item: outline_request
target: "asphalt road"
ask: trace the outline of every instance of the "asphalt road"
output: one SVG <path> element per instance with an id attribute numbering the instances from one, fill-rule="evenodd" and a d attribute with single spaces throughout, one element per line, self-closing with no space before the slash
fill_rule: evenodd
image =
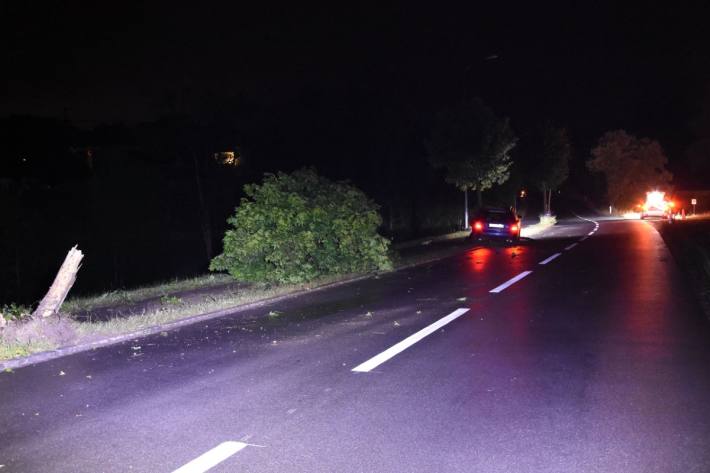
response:
<path id="1" fill-rule="evenodd" d="M 249 472 L 710 472 L 710 330 L 660 236 L 647 221 L 604 221 L 595 234 L 592 221 L 568 220 L 555 227 L 546 237 L 513 247 L 478 248 L 441 261 L 354 283 L 193 326 L 0 374 L 0 472 L 147 472 L 198 471 Z M 533 271 L 495 293 L 489 292 L 526 271 Z M 400 342 L 419 337 L 405 349 Z"/>

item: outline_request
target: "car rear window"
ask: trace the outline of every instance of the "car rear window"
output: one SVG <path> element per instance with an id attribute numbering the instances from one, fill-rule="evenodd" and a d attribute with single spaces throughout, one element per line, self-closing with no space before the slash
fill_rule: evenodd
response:
<path id="1" fill-rule="evenodd" d="M 512 218 L 508 212 L 498 211 L 487 211 L 484 215 L 484 217 L 487 221 L 497 223 L 505 223 L 507 222 Z"/>

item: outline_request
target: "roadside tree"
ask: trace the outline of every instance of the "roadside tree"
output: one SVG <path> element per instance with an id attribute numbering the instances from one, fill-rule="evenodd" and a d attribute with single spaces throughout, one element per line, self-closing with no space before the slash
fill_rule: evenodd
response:
<path id="1" fill-rule="evenodd" d="M 673 176 L 666 168 L 668 160 L 661 146 L 657 141 L 646 138 L 640 139 L 628 134 L 622 129 L 605 133 L 599 140 L 597 145 L 591 152 L 593 158 L 587 162 L 587 166 L 591 171 L 602 173 L 605 178 L 609 204 L 618 209 L 630 209 L 648 191 L 655 188 L 662 188 L 669 184 Z"/>
<path id="2" fill-rule="evenodd" d="M 531 165 L 529 172 L 529 181 L 541 191 L 543 196 L 543 212 L 546 216 L 552 214 L 551 205 L 552 193 L 564 183 L 569 174 L 569 162 L 571 155 L 571 147 L 567 133 L 564 128 L 558 128 L 548 123 L 541 126 L 533 138 Z"/>
<path id="3" fill-rule="evenodd" d="M 509 178 L 512 161 L 510 153 L 515 146 L 517 139 L 511 129 L 507 118 L 500 119 L 479 98 L 442 111 L 436 116 L 436 120 L 428 146 L 429 161 L 435 168 L 444 168 L 446 172 L 446 181 L 464 192 L 465 211 L 464 216 L 464 226 L 468 227 L 468 190 L 476 191 L 478 208 L 483 205 L 482 192 L 496 185 L 502 184 Z"/>

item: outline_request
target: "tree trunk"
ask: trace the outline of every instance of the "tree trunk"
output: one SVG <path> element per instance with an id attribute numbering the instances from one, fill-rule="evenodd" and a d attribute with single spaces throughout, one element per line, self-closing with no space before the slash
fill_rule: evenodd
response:
<path id="1" fill-rule="evenodd" d="M 542 187 L 543 197 L 543 215 L 546 215 L 547 213 L 547 193 L 546 186 L 543 185 Z"/>
<path id="2" fill-rule="evenodd" d="M 67 295 L 74 283 L 84 254 L 74 246 L 68 253 L 55 278 L 49 290 L 35 311 L 33 312 L 32 317 L 48 317 L 58 313 Z"/>
<path id="3" fill-rule="evenodd" d="M 198 158 L 197 154 L 193 152 L 193 159 L 195 171 L 196 189 L 198 198 L 200 218 L 200 222 L 204 246 L 208 264 L 211 260 L 213 256 L 211 222 L 209 208 L 207 207 L 203 189 Z"/>
<path id="4" fill-rule="evenodd" d="M 551 213 L 551 200 L 552 190 L 548 188 L 545 186 L 543 186 L 543 211 L 544 215 L 550 215 Z"/>
<path id="5" fill-rule="evenodd" d="M 544 216 L 547 212 L 547 188 L 546 190 L 544 185 L 542 188 L 542 213 Z"/>
<path id="6" fill-rule="evenodd" d="M 21 264 L 20 260 L 21 256 L 20 255 L 19 239 L 17 236 L 15 239 L 15 270 L 16 290 L 18 295 L 22 287 L 21 278 Z"/>
<path id="7" fill-rule="evenodd" d="M 418 205 L 416 196 L 412 196 L 410 203 L 410 211 L 411 227 L 410 227 L 414 237 L 419 236 L 420 232 L 420 223 L 418 213 Z"/>
<path id="8" fill-rule="evenodd" d="M 464 189 L 464 221 L 463 228 L 464 230 L 468 229 L 470 225 L 469 222 L 469 213 L 468 198 L 468 194 L 467 189 Z"/>

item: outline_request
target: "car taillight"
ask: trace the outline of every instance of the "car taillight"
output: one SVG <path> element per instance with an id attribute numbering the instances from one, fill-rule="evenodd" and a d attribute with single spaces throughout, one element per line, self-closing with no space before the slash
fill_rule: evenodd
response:
<path id="1" fill-rule="evenodd" d="M 480 221 L 475 221 L 473 227 L 475 232 L 476 231 L 482 231 L 483 229 L 483 223 Z"/>
<path id="2" fill-rule="evenodd" d="M 510 232 L 513 233 L 517 233 L 519 229 L 519 226 L 515 224 L 510 226 Z"/>

